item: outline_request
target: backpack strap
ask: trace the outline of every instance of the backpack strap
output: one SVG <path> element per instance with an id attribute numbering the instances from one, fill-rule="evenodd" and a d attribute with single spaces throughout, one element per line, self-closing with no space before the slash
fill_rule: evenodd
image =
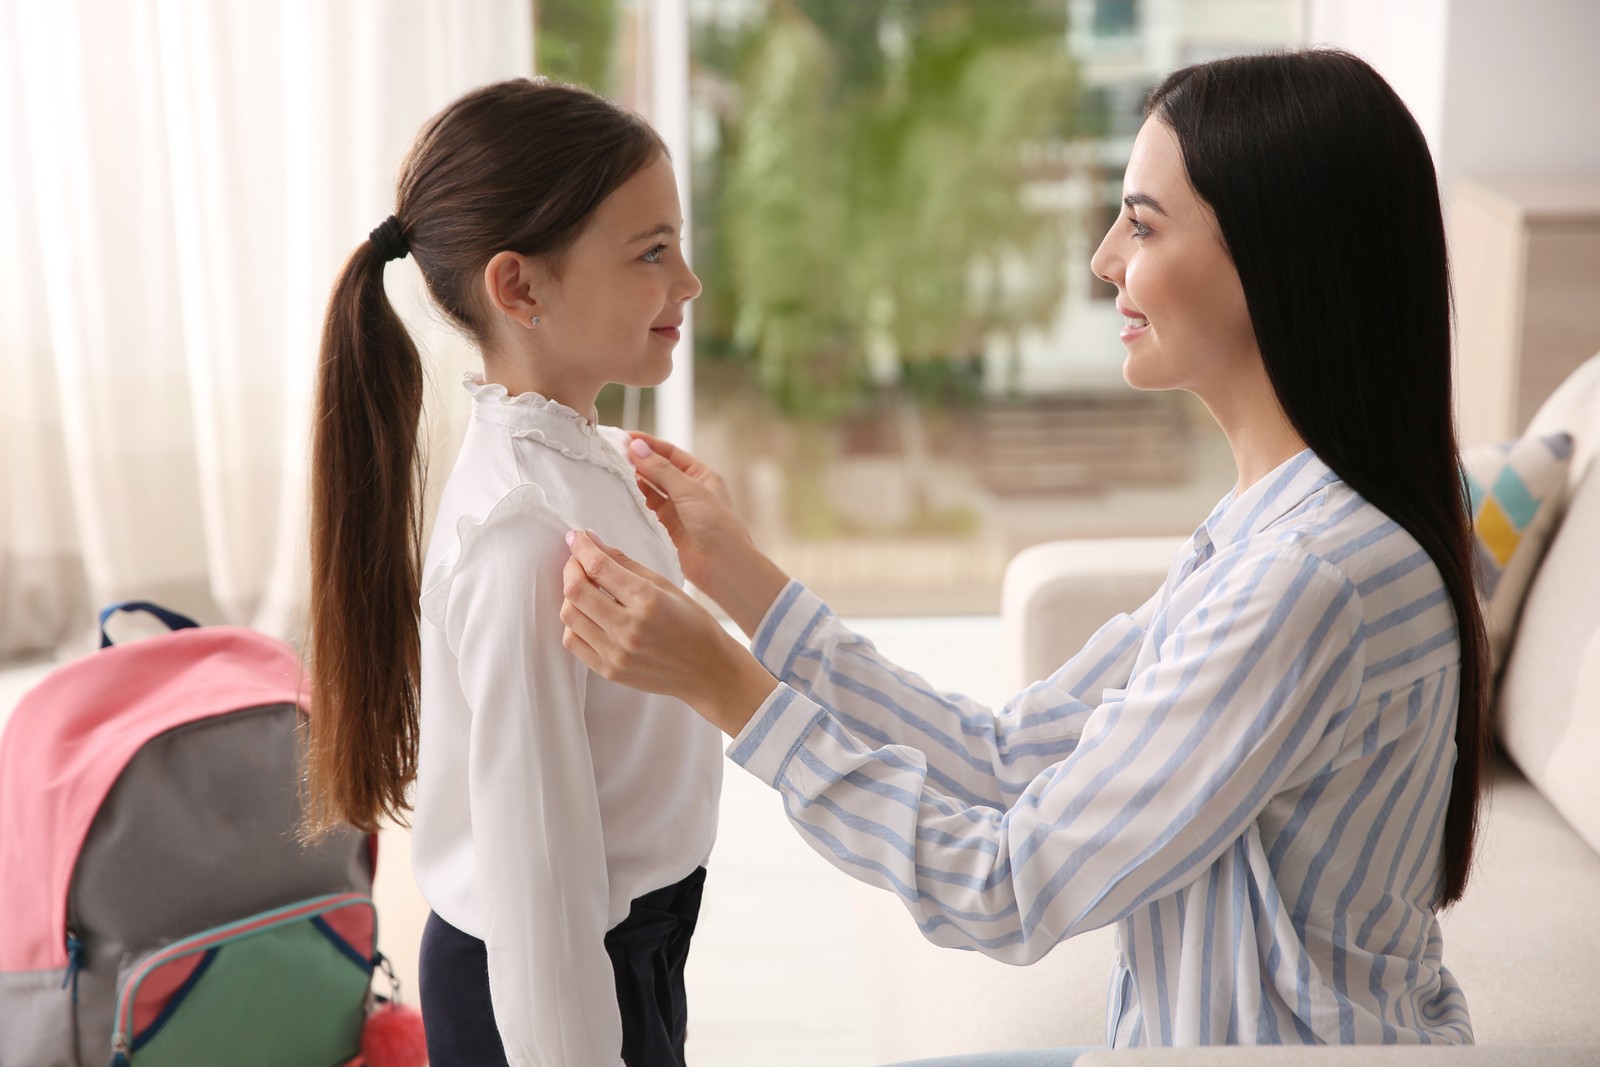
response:
<path id="1" fill-rule="evenodd" d="M 163 623 L 171 630 L 190 628 L 198 628 L 200 624 L 187 616 L 146 601 L 123 601 L 109 605 L 102 609 L 99 615 L 99 623 L 102 649 L 110 647 L 114 644 L 106 630 L 106 624 L 111 616 L 120 611 L 141 611 L 153 616 Z"/>

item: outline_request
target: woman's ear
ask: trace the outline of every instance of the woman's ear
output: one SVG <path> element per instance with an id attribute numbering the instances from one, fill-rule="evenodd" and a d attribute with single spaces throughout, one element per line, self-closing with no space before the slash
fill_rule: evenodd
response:
<path id="1" fill-rule="evenodd" d="M 493 256 L 484 269 L 484 283 L 490 307 L 524 327 L 536 325 L 535 319 L 544 313 L 543 302 L 539 295 L 548 279 L 531 258 L 511 251 L 501 251 Z"/>

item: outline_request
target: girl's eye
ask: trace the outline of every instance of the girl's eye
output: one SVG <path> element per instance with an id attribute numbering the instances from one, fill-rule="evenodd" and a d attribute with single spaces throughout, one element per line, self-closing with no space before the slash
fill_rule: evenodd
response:
<path id="1" fill-rule="evenodd" d="M 645 253 L 641 258 L 648 263 L 658 263 L 662 254 L 668 247 L 664 244 L 658 244 Z"/>
<path id="2" fill-rule="evenodd" d="M 1143 223 L 1136 218 L 1130 218 L 1129 222 L 1133 229 L 1132 237 L 1141 238 L 1148 236 L 1151 232 L 1148 226 Z"/>

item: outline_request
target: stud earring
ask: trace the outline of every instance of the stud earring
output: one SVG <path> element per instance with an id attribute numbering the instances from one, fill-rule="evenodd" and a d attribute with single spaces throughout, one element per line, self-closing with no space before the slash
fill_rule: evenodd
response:
<path id="1" fill-rule="evenodd" d="M 537 327 L 541 321 L 541 316 L 535 315 L 530 317 L 530 327 Z"/>

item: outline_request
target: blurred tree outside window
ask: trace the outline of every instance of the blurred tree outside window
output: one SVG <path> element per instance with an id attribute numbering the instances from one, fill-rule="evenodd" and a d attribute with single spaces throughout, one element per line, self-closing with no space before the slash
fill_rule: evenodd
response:
<path id="1" fill-rule="evenodd" d="M 618 73 L 613 64 L 618 32 L 618 5 L 612 0 L 538 0 L 534 3 L 535 19 L 535 63 L 539 74 L 555 79 L 581 84 L 607 96 L 614 96 Z"/>
<path id="2" fill-rule="evenodd" d="M 1138 393 L 1123 383 L 1114 291 L 1091 275 L 1087 260 L 1118 213 L 1122 175 L 1148 89 L 1169 69 L 1200 57 L 1298 43 L 1299 0 L 1203 0 L 1106 3 L 1095 0 L 690 0 L 693 260 L 706 289 L 695 305 L 695 451 L 725 474 L 759 544 L 838 609 L 851 614 L 996 611 L 1004 562 L 1026 545 L 1059 537 L 1189 533 L 1233 480 L 1230 454 L 1207 414 L 1188 395 Z M 586 83 L 628 102 L 627 58 L 643 51 L 646 0 L 539 0 L 540 72 Z M 601 415 L 621 419 L 621 396 L 608 389 Z"/>

